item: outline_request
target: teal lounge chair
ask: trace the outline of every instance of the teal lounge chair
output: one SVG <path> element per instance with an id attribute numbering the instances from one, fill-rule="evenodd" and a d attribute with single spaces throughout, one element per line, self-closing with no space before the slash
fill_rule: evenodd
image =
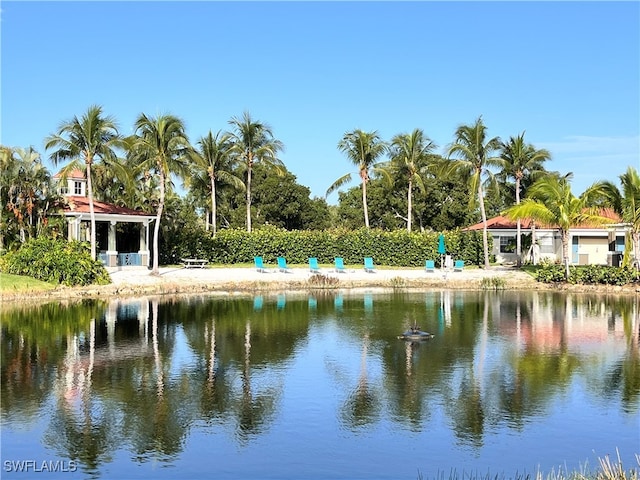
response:
<path id="1" fill-rule="evenodd" d="M 310 272 L 313 273 L 320 273 L 320 269 L 318 263 L 317 258 L 313 257 L 310 257 L 309 260 L 309 264 Z"/>
<path id="2" fill-rule="evenodd" d="M 263 263 L 263 260 L 261 256 L 254 256 L 254 261 L 255 267 L 257 271 L 262 273 L 266 273 L 267 271 Z"/>
<path id="3" fill-rule="evenodd" d="M 290 271 L 288 268 L 286 263 L 286 259 L 283 257 L 277 257 L 278 268 L 280 272 L 282 272 L 286 273 Z"/>
<path id="4" fill-rule="evenodd" d="M 462 260 L 456 260 L 454 264 L 454 271 L 458 271 L 460 272 L 463 270 L 464 266 L 464 261 Z"/>
<path id="5" fill-rule="evenodd" d="M 371 273 L 375 273 L 375 270 L 373 261 L 372 257 L 365 257 L 364 260 L 364 268 L 366 272 Z"/>
<path id="6" fill-rule="evenodd" d="M 435 262 L 432 260 L 426 260 L 425 264 L 425 268 L 426 272 L 435 272 Z"/>
<path id="7" fill-rule="evenodd" d="M 335 257 L 335 271 L 338 273 L 345 273 L 346 271 L 342 257 Z"/>

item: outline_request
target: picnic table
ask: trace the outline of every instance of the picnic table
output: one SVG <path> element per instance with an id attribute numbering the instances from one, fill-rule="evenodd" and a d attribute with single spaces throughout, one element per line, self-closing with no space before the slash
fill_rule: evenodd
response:
<path id="1" fill-rule="evenodd" d="M 183 258 L 182 260 L 184 268 L 204 268 L 208 262 L 209 261 L 205 259 Z"/>

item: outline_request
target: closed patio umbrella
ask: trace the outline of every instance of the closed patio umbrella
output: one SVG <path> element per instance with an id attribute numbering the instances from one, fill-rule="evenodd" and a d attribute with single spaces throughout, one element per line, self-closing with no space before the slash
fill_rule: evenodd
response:
<path id="1" fill-rule="evenodd" d="M 444 262 L 443 257 L 446 253 L 446 248 L 444 235 L 442 233 L 439 235 L 438 242 L 438 252 L 441 256 L 441 268 L 444 268 Z"/>

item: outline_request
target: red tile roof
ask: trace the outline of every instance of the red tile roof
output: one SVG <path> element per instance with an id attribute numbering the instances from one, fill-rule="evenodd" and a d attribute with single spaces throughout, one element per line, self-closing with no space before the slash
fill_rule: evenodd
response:
<path id="1" fill-rule="evenodd" d="M 511 230 L 517 228 L 517 223 L 515 220 L 511 220 L 504 216 L 498 216 L 487 220 L 487 229 L 504 229 Z M 613 223 L 617 223 L 621 222 L 621 217 L 610 208 L 603 208 L 600 213 L 603 217 L 609 218 Z M 481 222 L 463 229 L 466 230 L 483 230 L 483 223 Z M 576 229 L 583 229 L 602 228 L 602 225 L 591 225 L 587 224 L 582 226 L 572 227 Z M 521 219 L 521 228 L 528 229 L 530 228 L 531 220 L 529 219 Z M 536 228 L 557 229 L 558 227 L 554 225 L 543 225 L 536 221 Z"/>
<path id="2" fill-rule="evenodd" d="M 145 216 L 154 215 L 149 213 L 118 206 L 113 204 L 97 201 L 94 200 L 94 212 L 98 214 L 138 215 Z M 90 213 L 88 198 L 83 196 L 69 196 L 65 198 L 66 202 L 62 209 L 66 212 Z"/>
<path id="3" fill-rule="evenodd" d="M 84 180 L 85 178 L 85 174 L 82 170 L 75 169 L 67 175 L 68 180 L 69 179 L 79 179 Z M 59 172 L 55 174 L 53 178 L 57 179 L 62 177 L 62 174 L 63 173 Z"/>

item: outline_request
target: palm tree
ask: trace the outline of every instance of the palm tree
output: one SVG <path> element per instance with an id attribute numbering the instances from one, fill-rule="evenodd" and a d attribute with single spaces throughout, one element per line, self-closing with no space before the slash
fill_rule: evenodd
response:
<path id="1" fill-rule="evenodd" d="M 188 172 L 188 159 L 191 149 L 182 120 L 169 114 L 150 117 L 142 113 L 135 122 L 135 131 L 137 136 L 131 150 L 132 159 L 138 162 L 141 170 L 155 173 L 158 177 L 159 198 L 153 238 L 153 260 L 152 275 L 158 275 L 158 249 L 160 224 L 164 208 L 167 184 L 170 180 L 170 175 L 175 174 L 180 177 L 184 177 Z"/>
<path id="2" fill-rule="evenodd" d="M 387 147 L 385 143 L 380 138 L 377 131 L 365 132 L 359 129 L 345 133 L 343 137 L 338 144 L 338 149 L 347 155 L 350 161 L 358 167 L 360 177 L 362 184 L 362 198 L 364 213 L 365 225 L 368 230 L 369 222 L 367 202 L 367 184 L 369 180 L 369 170 L 372 169 L 376 170 L 376 161 L 385 151 Z M 350 172 L 335 181 L 327 190 L 326 195 L 328 195 L 339 188 L 346 183 L 350 182 L 352 178 Z"/>
<path id="3" fill-rule="evenodd" d="M 4 249 L 5 237 L 9 240 L 9 244 L 13 243 L 16 237 L 21 244 L 26 241 L 27 235 L 31 238 L 39 233 L 42 226 L 42 221 L 54 199 L 55 194 L 51 184 L 51 177 L 49 171 L 43 164 L 39 153 L 32 148 L 11 148 L 0 146 L 0 249 Z"/>
<path id="4" fill-rule="evenodd" d="M 244 112 L 242 118 L 232 117 L 229 123 L 234 128 L 230 135 L 230 154 L 235 155 L 243 164 L 246 171 L 246 221 L 247 231 L 251 233 L 251 202 L 252 170 L 254 163 L 260 162 L 274 169 L 280 174 L 284 165 L 281 160 L 277 158 L 277 153 L 285 148 L 282 142 L 274 138 L 271 127 L 265 123 L 253 120 L 248 112 Z"/>
<path id="5" fill-rule="evenodd" d="M 624 174 L 619 176 L 621 184 L 622 190 L 620 191 L 617 186 L 610 182 L 606 181 L 600 183 L 610 204 L 613 208 L 621 217 L 622 221 L 630 225 L 630 232 L 633 248 L 633 261 L 635 268 L 640 269 L 640 177 L 636 169 L 631 166 L 629 166 Z"/>
<path id="6" fill-rule="evenodd" d="M 400 175 L 406 178 L 408 183 L 407 200 L 407 229 L 410 233 L 412 229 L 412 199 L 413 188 L 414 184 L 424 193 L 424 184 L 420 174 L 424 172 L 428 166 L 429 155 L 436 147 L 434 143 L 419 129 L 415 129 L 409 134 L 399 134 L 392 138 L 390 148 L 390 153 L 392 168 Z"/>
<path id="7" fill-rule="evenodd" d="M 202 184 L 207 183 L 210 194 L 212 214 L 212 222 L 213 236 L 215 236 L 217 231 L 217 217 L 216 186 L 220 181 L 229 184 L 238 189 L 244 189 L 244 183 L 231 170 L 231 158 L 230 151 L 231 145 L 230 141 L 231 137 L 228 133 L 223 134 L 218 131 L 214 136 L 210 130 L 207 136 L 201 137 L 197 144 L 200 147 L 192 152 L 191 158 L 195 165 L 196 169 L 193 182 Z M 201 175 L 206 173 L 206 179 Z"/>
<path id="8" fill-rule="evenodd" d="M 55 166 L 61 161 L 71 160 L 70 164 L 65 167 L 63 174 L 64 179 L 65 173 L 76 169 L 85 171 L 91 223 L 90 232 L 91 255 L 94 260 L 96 259 L 96 236 L 94 203 L 91 167 L 99 160 L 109 163 L 116 159 L 114 148 L 121 146 L 121 139 L 114 119 L 110 116 L 103 116 L 102 109 L 99 105 L 92 105 L 80 119 L 76 116 L 72 119 L 61 124 L 56 134 L 48 137 L 45 142 L 45 149 L 58 148 L 49 156 Z"/>
<path id="9" fill-rule="evenodd" d="M 543 163 L 551 158 L 551 154 L 545 149 L 536 149 L 533 145 L 525 143 L 524 132 L 516 137 L 510 137 L 509 141 L 500 143 L 501 153 L 499 161 L 502 168 L 502 174 L 507 178 L 513 178 L 515 182 L 515 203 L 520 205 L 520 195 L 522 187 L 522 182 L 527 176 L 534 177 L 535 175 L 544 171 Z M 521 262 L 522 246 L 521 248 L 521 220 L 517 219 L 516 251 L 518 264 Z"/>
<path id="10" fill-rule="evenodd" d="M 8 192 L 15 178 L 18 178 L 18 162 L 14 155 L 14 151 L 12 148 L 0 145 L 0 251 L 4 250 L 5 243 L 4 241 L 7 229 L 4 224 L 4 218 L 6 213 L 5 202 L 8 203 Z"/>
<path id="11" fill-rule="evenodd" d="M 38 231 L 43 217 L 52 198 L 53 191 L 50 174 L 46 167 L 42 163 L 40 154 L 31 147 L 27 149 L 14 147 L 16 165 L 13 170 L 14 176 L 10 183 L 8 190 L 7 206 L 17 219 L 21 243 L 26 241 L 26 230 L 31 239 L 34 231 Z M 38 221 L 34 226 L 34 214 L 37 215 Z"/>
<path id="12" fill-rule="evenodd" d="M 486 270 L 490 267 L 489 260 L 487 224 L 483 187 L 483 177 L 492 175 L 488 167 L 500 165 L 498 159 L 491 156 L 500 146 L 500 139 L 496 137 L 486 140 L 486 127 L 482 121 L 480 116 L 473 125 L 462 125 L 456 130 L 454 143 L 449 147 L 448 156 L 457 156 L 461 158 L 452 161 L 451 167 L 469 179 L 469 189 L 470 193 L 476 192 L 482 218 L 483 228 L 484 265 Z"/>
<path id="13" fill-rule="evenodd" d="M 526 218 L 538 221 L 546 225 L 553 225 L 558 227 L 562 241 L 563 261 L 565 268 L 565 278 L 569 279 L 569 245 L 570 237 L 569 232 L 571 228 L 586 225 L 602 225 L 613 222 L 610 218 L 603 216 L 600 207 L 592 207 L 593 199 L 603 194 L 602 186 L 596 184 L 592 185 L 579 197 L 573 196 L 567 176 L 548 175 L 535 182 L 529 189 L 526 198 L 518 205 L 514 205 L 505 211 L 505 215 L 511 219 Z"/>

